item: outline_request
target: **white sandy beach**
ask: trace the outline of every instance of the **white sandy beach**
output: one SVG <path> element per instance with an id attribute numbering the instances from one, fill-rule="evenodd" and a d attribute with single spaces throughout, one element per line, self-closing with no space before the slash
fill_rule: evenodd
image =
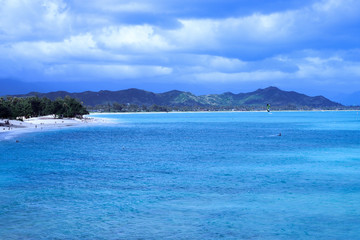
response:
<path id="1" fill-rule="evenodd" d="M 102 118 L 94 118 L 84 117 L 83 119 L 71 118 L 57 119 L 52 116 L 41 116 L 43 117 L 38 117 L 26 119 L 22 120 L 24 121 L 14 120 L 0 119 L 0 139 L 8 139 L 13 137 L 19 134 L 27 132 L 39 131 L 55 129 L 74 126 L 85 126 L 91 124 L 98 124 L 109 123 L 109 120 Z M 5 124 L 7 120 L 10 124 Z"/>

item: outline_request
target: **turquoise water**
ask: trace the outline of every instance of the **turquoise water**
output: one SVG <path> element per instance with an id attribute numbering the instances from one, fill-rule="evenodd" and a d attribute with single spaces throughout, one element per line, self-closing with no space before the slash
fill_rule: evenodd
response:
<path id="1" fill-rule="evenodd" d="M 189 113 L 100 115 L 115 120 L 115 124 L 72 128 L 23 134 L 0 142 L 0 239 L 360 239 L 360 115 L 356 112 L 275 112 L 271 113 L 252 113 Z"/>

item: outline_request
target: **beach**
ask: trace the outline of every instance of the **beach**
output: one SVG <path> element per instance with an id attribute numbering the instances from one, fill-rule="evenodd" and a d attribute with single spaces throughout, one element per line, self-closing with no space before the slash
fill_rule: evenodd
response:
<path id="1" fill-rule="evenodd" d="M 23 121 L 17 120 L 0 119 L 0 139 L 8 139 L 22 133 L 37 131 L 42 131 L 63 128 L 68 127 L 81 126 L 85 126 L 91 124 L 96 124 L 107 123 L 109 120 L 101 118 L 95 118 L 85 117 L 81 119 L 77 118 L 65 118 L 61 119 L 55 118 L 51 115 L 47 116 L 44 116 L 25 119 Z"/>

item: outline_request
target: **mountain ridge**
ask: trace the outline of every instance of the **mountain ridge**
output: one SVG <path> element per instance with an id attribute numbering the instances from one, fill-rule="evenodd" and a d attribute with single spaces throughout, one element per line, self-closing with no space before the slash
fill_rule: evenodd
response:
<path id="1" fill-rule="evenodd" d="M 135 88 L 115 91 L 101 90 L 97 92 L 91 91 L 87 91 L 76 93 L 71 93 L 64 91 L 60 91 L 45 93 L 31 92 L 27 94 L 15 95 L 10 95 L 13 97 L 29 97 L 31 96 L 46 97 L 53 100 L 59 97 L 69 96 L 78 99 L 88 106 L 102 105 L 106 105 L 115 103 L 143 105 L 148 106 L 152 105 L 173 106 L 215 106 L 219 107 L 224 106 L 262 106 L 268 104 L 275 106 L 290 106 L 316 108 L 330 108 L 343 107 L 341 103 L 334 102 L 322 96 L 316 96 L 312 97 L 304 94 L 293 91 L 285 91 L 273 86 L 262 89 L 260 88 L 254 91 L 246 93 L 237 93 L 227 92 L 220 94 L 194 95 L 193 93 L 184 91 L 174 90 L 161 93 L 156 93 Z"/>

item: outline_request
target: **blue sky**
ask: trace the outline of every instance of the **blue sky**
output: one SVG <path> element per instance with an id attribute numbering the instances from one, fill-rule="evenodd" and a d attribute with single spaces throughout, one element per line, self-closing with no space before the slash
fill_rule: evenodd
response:
<path id="1" fill-rule="evenodd" d="M 161 92 L 174 89 L 190 91 L 199 94 L 231 91 L 235 93 L 250 91 L 270 86 L 276 86 L 285 90 L 293 90 L 313 95 L 335 96 L 339 94 L 360 91 L 360 1 L 356 0 L 205 0 L 109 0 L 90 1 L 70 0 L 0 0 L 0 83 L 2 87 L 0 94 L 24 93 L 31 91 L 47 92 L 56 90 L 79 91 L 108 89 L 116 90 L 134 87 L 157 92 Z"/>

